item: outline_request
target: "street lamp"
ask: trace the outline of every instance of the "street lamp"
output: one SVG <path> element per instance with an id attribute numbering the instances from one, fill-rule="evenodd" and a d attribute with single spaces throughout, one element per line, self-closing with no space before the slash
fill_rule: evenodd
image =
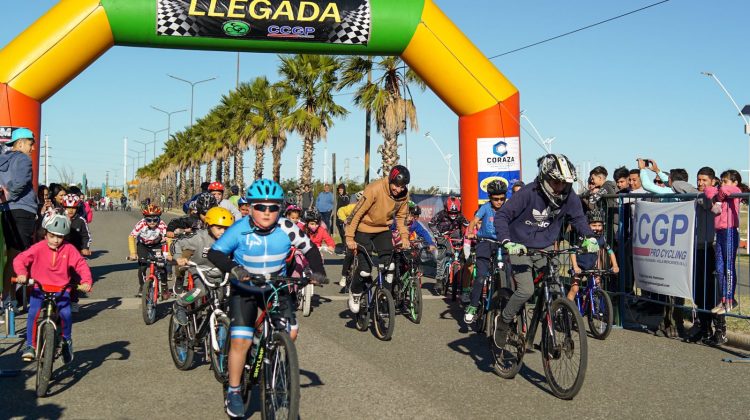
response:
<path id="1" fill-rule="evenodd" d="M 206 79 L 194 82 L 187 80 L 168 74 L 167 74 L 170 78 L 187 83 L 191 85 L 191 95 L 190 118 L 190 122 L 191 120 L 190 126 L 193 127 L 193 121 L 194 99 L 194 90 L 196 85 L 202 83 L 210 81 L 217 79 L 217 77 L 213 77 Z"/>
<path id="2" fill-rule="evenodd" d="M 455 174 L 452 169 L 451 163 L 452 155 L 450 154 L 444 154 L 442 150 L 437 143 L 429 131 L 423 135 L 428 139 L 430 139 L 435 146 L 445 162 L 448 167 L 448 181 L 446 189 L 446 193 L 450 194 L 450 181 L 451 177 L 452 177 L 456 185 L 460 184 Z"/>
<path id="3" fill-rule="evenodd" d="M 131 159 L 136 159 L 136 163 L 137 163 L 139 168 L 143 165 L 140 165 L 140 156 L 143 152 L 144 156 L 144 166 L 145 164 L 145 151 L 139 151 L 132 149 L 130 149 L 128 150 L 136 154 L 136 157 L 135 157 Z"/>
<path id="4" fill-rule="evenodd" d="M 750 105 L 747 105 L 741 110 L 733 97 L 714 73 L 708 72 L 701 72 L 701 74 L 711 78 L 717 83 L 724 92 L 738 112 L 738 116 L 744 121 L 744 133 L 750 137 Z M 750 226 L 748 226 L 746 248 L 748 254 L 750 254 Z M 749 172 L 750 170 L 750 143 L 749 141 L 748 156 Z"/>
<path id="5" fill-rule="evenodd" d="M 185 109 L 169 112 L 156 107 L 152 105 L 151 108 L 155 110 L 163 113 L 167 115 L 168 121 L 167 131 L 168 135 L 167 136 L 167 140 L 168 140 L 171 134 L 171 115 L 178 113 L 184 112 L 188 111 Z"/>
<path id="6" fill-rule="evenodd" d="M 133 140 L 134 142 L 145 145 L 144 146 L 144 149 L 143 154 L 144 152 L 143 165 L 141 166 L 145 166 L 146 165 L 147 155 L 147 145 L 151 144 L 153 142 L 143 142 L 135 140 Z"/>
<path id="7" fill-rule="evenodd" d="M 528 117 L 522 109 L 520 112 L 522 118 L 524 118 L 529 124 L 535 133 L 537 137 L 536 138 L 532 137 L 534 140 L 546 153 L 551 154 L 552 152 L 552 144 L 556 137 L 546 138 L 541 135 L 533 123 Z"/>
<path id="8" fill-rule="evenodd" d="M 163 132 L 168 130 L 168 128 L 163 129 L 159 130 L 153 130 L 141 127 L 140 129 L 144 131 L 149 132 L 153 134 L 153 141 L 147 143 L 149 144 L 153 143 L 153 159 L 155 159 L 156 150 L 155 145 L 157 141 L 156 136 L 158 133 Z"/>

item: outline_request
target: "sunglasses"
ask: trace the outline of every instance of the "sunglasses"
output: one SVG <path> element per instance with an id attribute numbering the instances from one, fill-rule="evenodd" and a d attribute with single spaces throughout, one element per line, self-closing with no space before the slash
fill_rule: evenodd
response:
<path id="1" fill-rule="evenodd" d="M 143 219 L 147 222 L 145 223 L 157 223 L 160 221 L 160 217 L 146 217 Z"/>
<path id="2" fill-rule="evenodd" d="M 272 213 L 281 211 L 280 210 L 280 205 L 274 204 L 270 205 L 262 204 L 255 204 L 252 206 L 254 210 L 260 212 L 264 212 L 268 211 Z"/>
<path id="3" fill-rule="evenodd" d="M 493 201 L 503 202 L 506 201 L 506 197 L 490 197 L 490 200 Z"/>

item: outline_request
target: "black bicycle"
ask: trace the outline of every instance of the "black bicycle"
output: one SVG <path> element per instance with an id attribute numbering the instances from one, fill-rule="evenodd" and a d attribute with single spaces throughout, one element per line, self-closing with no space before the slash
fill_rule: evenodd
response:
<path id="1" fill-rule="evenodd" d="M 489 331 L 489 345 L 495 361 L 494 370 L 500 376 L 507 379 L 513 378 L 522 367 L 524 354 L 533 347 L 537 326 L 541 325 L 540 347 L 545 375 L 554 395 L 562 399 L 573 399 L 583 386 L 587 364 L 587 337 L 581 315 L 575 304 L 567 299 L 560 278 L 558 256 L 576 253 L 577 249 L 564 250 L 529 250 L 526 255 L 533 256 L 540 256 L 546 259 L 546 266 L 534 277 L 534 284 L 538 286 L 536 302 L 531 321 L 528 323 L 525 305 L 521 308 L 512 321 L 504 346 L 499 346 L 497 328 L 502 312 L 514 292 L 507 288 L 500 289 L 498 303 L 491 312 Z"/>
<path id="2" fill-rule="evenodd" d="M 29 278 L 28 285 L 36 285 L 44 295 L 42 306 L 37 318 L 36 337 L 35 347 L 37 351 L 36 376 L 36 395 L 41 398 L 46 396 L 53 373 L 53 367 L 55 359 L 59 358 L 62 353 L 64 343 L 56 301 L 62 291 L 74 287 L 73 283 L 65 286 L 59 291 L 48 291 L 44 290 L 43 285 Z M 79 285 L 79 291 L 83 289 Z"/>
<path id="3" fill-rule="evenodd" d="M 248 351 L 240 386 L 246 413 L 249 407 L 252 387 L 260 384 L 261 406 L 261 414 L 264 419 L 297 419 L 299 415 L 300 377 L 296 347 L 288 332 L 291 321 L 283 313 L 288 305 L 294 310 L 294 299 L 290 294 L 293 287 L 300 289 L 315 281 L 307 277 L 296 278 L 288 277 L 254 276 L 250 282 L 236 282 L 235 285 L 241 289 L 261 296 L 260 312 L 255 324 L 255 335 L 252 351 Z M 225 393 L 228 382 L 225 382 Z"/>
<path id="4" fill-rule="evenodd" d="M 366 331 L 370 325 L 370 318 L 372 318 L 373 329 L 376 337 L 382 341 L 386 341 L 390 340 L 395 329 L 395 306 L 393 297 L 391 293 L 385 286 L 383 275 L 385 269 L 383 264 L 378 264 L 377 277 L 373 280 L 372 276 L 363 279 L 363 291 L 360 303 L 360 308 L 359 312 L 353 315 L 356 327 L 360 331 Z M 356 252 L 349 273 L 350 278 L 347 284 L 351 285 L 353 277 L 358 275 L 358 260 Z M 372 268 L 374 265 L 372 259 L 364 247 L 358 244 L 357 252 L 362 252 Z"/>
<path id="5" fill-rule="evenodd" d="M 391 261 L 395 262 L 395 267 L 393 289 L 392 295 L 394 302 L 394 306 L 411 321 L 416 324 L 421 323 L 422 313 L 422 299 L 421 282 L 422 274 L 419 263 L 419 254 L 420 250 L 417 248 L 410 248 L 405 250 L 401 249 L 394 250 L 391 256 Z"/>
<path id="6" fill-rule="evenodd" d="M 176 367 L 181 370 L 189 370 L 193 365 L 195 351 L 203 348 L 205 357 L 210 363 L 215 377 L 221 384 L 227 380 L 227 360 L 229 345 L 230 320 L 226 313 L 229 290 L 227 274 L 219 281 L 212 281 L 208 279 L 198 265 L 189 260 L 188 264 L 203 282 L 207 290 L 207 294 L 202 301 L 193 303 L 186 309 L 188 320 L 188 325 L 181 325 L 172 313 L 169 324 L 169 344 L 171 356 Z M 188 272 L 188 291 L 193 288 L 192 272 Z"/>
<path id="7" fill-rule="evenodd" d="M 475 332 L 489 334 L 489 328 L 490 324 L 488 314 L 490 314 L 492 309 L 494 300 L 497 296 L 496 292 L 501 284 L 501 277 L 504 263 L 502 257 L 500 245 L 498 241 L 488 238 L 478 238 L 478 241 L 486 241 L 497 245 L 497 250 L 493 252 L 490 258 L 490 270 L 487 276 L 482 279 L 483 283 L 479 304 L 473 325 Z M 476 256 L 474 250 L 465 264 L 474 266 L 471 277 L 474 281 L 481 281 L 476 276 Z"/>

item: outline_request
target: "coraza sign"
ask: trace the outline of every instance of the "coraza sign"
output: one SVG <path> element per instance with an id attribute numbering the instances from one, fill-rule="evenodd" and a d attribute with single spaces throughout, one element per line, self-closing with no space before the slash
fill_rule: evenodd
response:
<path id="1" fill-rule="evenodd" d="M 320 0 L 300 1 L 278 0 L 157 0 L 157 34 L 164 36 L 182 36 L 279 40 L 295 40 L 332 43 L 357 44 L 367 44 L 370 34 L 371 20 L 369 0 Z"/>

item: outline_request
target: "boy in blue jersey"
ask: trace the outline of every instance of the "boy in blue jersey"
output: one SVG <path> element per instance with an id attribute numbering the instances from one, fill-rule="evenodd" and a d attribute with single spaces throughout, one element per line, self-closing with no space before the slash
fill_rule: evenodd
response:
<path id="1" fill-rule="evenodd" d="M 468 324 L 474 321 L 477 311 L 485 277 L 489 275 L 491 257 L 497 250 L 498 246 L 496 242 L 491 242 L 483 239 L 489 239 L 496 241 L 497 237 L 494 224 L 495 214 L 505 202 L 507 193 L 507 184 L 498 180 L 494 180 L 487 185 L 487 191 L 490 199 L 479 208 L 467 230 L 466 238 L 472 239 L 476 234 L 477 240 L 476 251 L 476 277 L 471 291 L 470 302 L 465 311 L 464 321 Z M 475 235 L 474 231 L 477 225 L 481 226 Z"/>
<path id="2" fill-rule="evenodd" d="M 298 226 L 287 219 L 279 217 L 284 197 L 282 188 L 278 183 L 264 178 L 254 182 L 247 190 L 247 198 L 251 207 L 250 215 L 233 224 L 214 244 L 208 254 L 208 260 L 224 272 L 231 272 L 234 278 L 229 305 L 231 342 L 228 360 L 229 380 L 225 405 L 227 413 L 230 417 L 244 417 L 244 408 L 240 390 L 240 380 L 246 356 L 251 347 L 258 310 L 256 295 L 245 291 L 235 286 L 236 282 L 248 282 L 253 275 L 285 275 L 286 266 L 285 262 L 292 246 L 301 251 L 308 261 L 316 279 L 325 279 L 325 272 L 320 252 Z M 293 303 L 288 301 L 283 315 L 290 320 L 290 336 L 295 339 L 297 331 L 296 321 L 293 311 Z"/>

